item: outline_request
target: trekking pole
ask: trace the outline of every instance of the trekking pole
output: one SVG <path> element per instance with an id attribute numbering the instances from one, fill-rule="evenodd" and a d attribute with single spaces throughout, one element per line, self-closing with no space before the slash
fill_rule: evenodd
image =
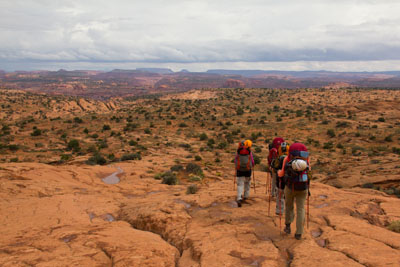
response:
<path id="1" fill-rule="evenodd" d="M 279 218 L 280 224 L 279 228 L 280 230 L 280 234 L 282 234 L 281 227 L 281 217 L 282 219 L 281 204 L 282 204 L 281 201 L 281 196 L 282 192 L 281 187 L 281 180 L 279 177 L 279 198 L 278 196 L 279 200 L 278 199 L 279 203 Z"/>
<path id="2" fill-rule="evenodd" d="M 269 177 L 269 173 L 267 173 L 266 182 L 266 192 L 267 196 L 269 192 L 268 189 L 268 185 Z"/>
<path id="3" fill-rule="evenodd" d="M 255 173 L 253 169 L 253 183 L 254 193 L 256 193 L 255 179 Z"/>
<path id="4" fill-rule="evenodd" d="M 270 216 L 270 211 L 271 199 L 271 195 L 272 195 L 270 191 L 269 193 L 269 199 L 268 212 L 268 216 Z M 269 178 L 272 179 L 272 175 L 270 173 Z"/>
<path id="5" fill-rule="evenodd" d="M 307 229 L 309 229 L 309 203 L 310 193 L 308 189 L 307 204 Z"/>

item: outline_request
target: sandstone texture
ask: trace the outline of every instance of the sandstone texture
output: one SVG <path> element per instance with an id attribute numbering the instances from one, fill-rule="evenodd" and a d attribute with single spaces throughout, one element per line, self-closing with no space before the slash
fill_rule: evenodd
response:
<path id="1" fill-rule="evenodd" d="M 213 178 L 201 184 L 197 194 L 186 194 L 186 185 L 171 186 L 162 184 L 147 171 L 157 162 L 158 167 L 171 165 L 170 159 L 153 156 L 138 162 L 120 163 L 108 166 L 67 165 L 56 166 L 34 163 L 8 163 L 0 165 L 0 209 L 2 215 L 0 219 L 0 266 L 216 266 L 400 266 L 400 234 L 387 230 L 384 226 L 388 222 L 400 219 L 400 199 L 369 189 L 339 189 L 315 182 L 311 189 L 309 227 L 300 241 L 280 231 L 280 218 L 273 213 L 275 202 L 271 201 L 271 211 L 268 215 L 268 198 L 265 191 L 265 183 L 269 180 L 266 172 L 256 172 L 256 194 L 252 189 L 251 198 L 239 209 L 234 200 L 233 182 L 231 178 Z M 117 167 L 123 170 L 118 184 L 105 184 L 101 179 L 118 171 Z M 214 177 L 206 171 L 205 177 Z"/>

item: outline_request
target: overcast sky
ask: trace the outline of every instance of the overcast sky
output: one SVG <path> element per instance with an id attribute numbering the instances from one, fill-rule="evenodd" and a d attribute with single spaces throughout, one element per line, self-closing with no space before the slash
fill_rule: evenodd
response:
<path id="1" fill-rule="evenodd" d="M 216 68 L 234 69 L 333 70 L 345 71 L 400 70 L 400 1 L 396 0 L 234 0 L 193 0 L 189 1 L 171 0 L 79 0 L 0 0 L 0 69 L 8 70 L 21 69 L 102 69 L 148 67 L 169 67 L 175 70 L 185 68 L 194 71 Z"/>

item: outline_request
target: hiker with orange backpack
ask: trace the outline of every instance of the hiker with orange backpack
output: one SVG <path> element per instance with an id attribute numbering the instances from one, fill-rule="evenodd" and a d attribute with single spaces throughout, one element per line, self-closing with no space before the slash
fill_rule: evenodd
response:
<path id="1" fill-rule="evenodd" d="M 278 215 L 282 215 L 284 210 L 284 195 L 283 191 L 285 186 L 285 184 L 283 180 L 279 178 L 277 174 L 278 170 L 282 168 L 283 161 L 287 154 L 289 150 L 289 146 L 282 137 L 275 137 L 272 143 L 268 158 L 268 162 L 270 167 L 272 187 L 271 185 L 271 195 L 276 197 L 276 209 L 275 213 Z"/>
<path id="2" fill-rule="evenodd" d="M 235 162 L 237 185 L 237 203 L 238 207 L 242 207 L 242 202 L 245 202 L 249 198 L 250 192 L 251 178 L 252 170 L 255 164 L 251 150 L 252 143 L 250 139 L 239 143 L 239 147 L 238 147 L 236 156 L 235 157 Z M 242 198 L 243 192 L 244 194 Z"/>
<path id="3" fill-rule="evenodd" d="M 303 233 L 305 217 L 305 209 L 304 207 L 306 200 L 309 196 L 309 187 L 311 176 L 311 170 L 309 153 L 305 145 L 301 143 L 295 143 L 290 146 L 288 157 L 287 155 L 284 160 L 282 169 L 278 171 L 278 176 L 283 179 L 286 185 L 284 190 L 285 198 L 285 226 L 284 233 L 291 234 L 291 224 L 294 220 L 294 201 L 296 201 L 296 229 L 295 238 L 300 240 Z"/>

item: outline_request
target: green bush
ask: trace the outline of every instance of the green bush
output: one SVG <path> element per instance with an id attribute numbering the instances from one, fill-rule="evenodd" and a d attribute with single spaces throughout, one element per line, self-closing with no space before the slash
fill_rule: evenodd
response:
<path id="1" fill-rule="evenodd" d="M 70 154 L 62 154 L 60 158 L 61 161 L 67 161 L 71 159 L 72 157 L 72 155 Z"/>
<path id="2" fill-rule="evenodd" d="M 69 141 L 67 145 L 67 150 L 71 150 L 75 152 L 78 152 L 80 149 L 80 145 L 78 140 L 74 139 L 73 139 Z"/>
<path id="3" fill-rule="evenodd" d="M 164 172 L 160 177 L 162 178 L 162 184 L 172 185 L 176 185 L 179 184 L 179 180 L 176 175 L 172 172 L 170 171 L 166 171 L 168 172 Z"/>
<path id="4" fill-rule="evenodd" d="M 206 133 L 202 133 L 202 135 L 201 133 L 199 137 L 201 141 L 207 140 L 208 138 L 207 134 Z"/>
<path id="5" fill-rule="evenodd" d="M 400 220 L 396 221 L 394 221 L 390 223 L 390 224 L 387 228 L 392 231 L 395 232 L 400 233 Z"/>
<path id="6" fill-rule="evenodd" d="M 108 162 L 106 160 L 101 154 L 97 153 L 96 154 L 89 158 L 86 162 L 88 165 L 104 165 Z"/>
<path id="7" fill-rule="evenodd" d="M 83 120 L 81 118 L 77 117 L 75 117 L 74 120 L 75 123 L 83 123 Z"/>
<path id="8" fill-rule="evenodd" d="M 202 160 L 201 156 L 197 155 L 195 157 L 196 162 L 197 161 L 201 161 Z"/>
<path id="9" fill-rule="evenodd" d="M 124 154 L 121 158 L 120 160 L 122 161 L 133 160 L 141 160 L 142 158 L 140 154 L 141 153 L 133 153 L 129 154 Z"/>
<path id="10" fill-rule="evenodd" d="M 327 131 L 327 135 L 332 138 L 336 136 L 336 135 L 333 129 L 328 129 Z"/>
<path id="11" fill-rule="evenodd" d="M 372 183 L 366 183 L 362 185 L 362 188 L 373 188 L 374 186 L 374 184 Z"/>
<path id="12" fill-rule="evenodd" d="M 111 127 L 110 126 L 105 124 L 104 126 L 103 124 L 103 131 L 111 130 Z"/>
<path id="13" fill-rule="evenodd" d="M 199 176 L 202 177 L 204 176 L 203 172 L 200 166 L 196 164 L 192 163 L 189 163 L 186 167 L 186 171 L 187 173 L 191 173 Z"/>
<path id="14" fill-rule="evenodd" d="M 19 146 L 15 144 L 10 144 L 12 145 L 8 145 L 8 149 L 11 151 L 15 151 L 19 150 Z"/>
<path id="15" fill-rule="evenodd" d="M 169 169 L 172 171 L 177 172 L 182 170 L 185 168 L 181 165 L 178 164 L 173 166 Z"/>
<path id="16" fill-rule="evenodd" d="M 393 140 L 391 135 L 389 135 L 385 137 L 384 140 L 386 142 L 392 142 Z"/>
<path id="17" fill-rule="evenodd" d="M 324 143 L 323 148 L 324 149 L 332 149 L 333 147 L 333 143 L 331 142 L 326 142 L 328 143 Z"/>
<path id="18" fill-rule="evenodd" d="M 39 129 L 34 129 L 32 133 L 31 132 L 31 136 L 40 136 L 42 133 L 43 132 Z"/>
<path id="19" fill-rule="evenodd" d="M 186 193 L 189 194 L 195 194 L 198 190 L 198 188 L 196 184 L 192 184 L 188 186 L 187 189 Z"/>

